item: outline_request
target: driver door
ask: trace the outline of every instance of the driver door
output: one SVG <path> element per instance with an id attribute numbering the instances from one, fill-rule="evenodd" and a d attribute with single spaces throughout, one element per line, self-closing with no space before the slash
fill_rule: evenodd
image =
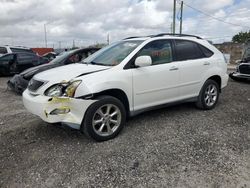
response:
<path id="1" fill-rule="evenodd" d="M 171 40 L 157 40 L 149 43 L 142 48 L 137 55 L 137 57 L 146 55 L 151 57 L 152 61 L 152 65 L 145 67 L 139 67 L 132 69 L 133 79 L 133 86 L 134 106 L 134 110 L 138 110 L 154 106 L 163 104 L 177 100 L 180 96 L 179 85 L 179 63 L 173 61 L 172 44 Z"/>

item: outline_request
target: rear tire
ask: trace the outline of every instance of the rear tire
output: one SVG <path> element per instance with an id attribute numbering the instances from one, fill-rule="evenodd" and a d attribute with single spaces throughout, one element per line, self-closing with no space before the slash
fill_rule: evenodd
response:
<path id="1" fill-rule="evenodd" d="M 87 110 L 85 114 L 85 116 L 81 126 L 81 131 L 85 133 L 84 134 L 93 139 L 100 142 L 101 141 L 105 141 L 113 138 L 116 137 L 123 128 L 126 120 L 126 113 L 125 108 L 121 101 L 114 97 L 108 96 L 101 96 L 99 97 L 98 97 L 96 102 L 91 105 Z"/>
<path id="2" fill-rule="evenodd" d="M 197 108 L 205 110 L 209 110 L 214 108 L 216 105 L 218 101 L 219 97 L 219 87 L 218 83 L 213 80 L 208 79 L 204 84 L 199 94 L 198 99 L 196 103 Z"/>

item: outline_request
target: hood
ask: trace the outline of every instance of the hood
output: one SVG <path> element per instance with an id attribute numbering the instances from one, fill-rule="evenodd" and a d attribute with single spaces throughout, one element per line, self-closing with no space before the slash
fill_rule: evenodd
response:
<path id="1" fill-rule="evenodd" d="M 30 68 L 25 70 L 26 71 L 24 71 L 19 74 L 27 78 L 31 78 L 36 74 L 46 70 L 60 66 L 62 65 L 59 64 L 44 64 L 40 65 L 33 67 Z"/>
<path id="2" fill-rule="evenodd" d="M 75 63 L 77 64 L 73 64 L 62 66 L 45 71 L 35 75 L 34 78 L 38 80 L 43 80 L 55 83 L 58 83 L 62 81 L 68 81 L 79 76 L 80 76 L 94 72 L 95 72 L 108 69 L 111 67 L 96 65 L 90 65 L 79 63 Z"/>

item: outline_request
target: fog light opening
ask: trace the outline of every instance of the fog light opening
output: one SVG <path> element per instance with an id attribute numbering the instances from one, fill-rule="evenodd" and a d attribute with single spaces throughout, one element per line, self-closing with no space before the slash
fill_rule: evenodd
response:
<path id="1" fill-rule="evenodd" d="M 50 115 L 57 115 L 62 114 L 66 114 L 70 112 L 70 108 L 66 107 L 61 107 L 63 108 L 57 108 L 50 112 Z"/>

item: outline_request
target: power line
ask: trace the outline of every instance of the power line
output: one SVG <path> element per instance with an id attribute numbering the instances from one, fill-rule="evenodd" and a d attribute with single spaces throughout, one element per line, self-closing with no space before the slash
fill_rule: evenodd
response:
<path id="1" fill-rule="evenodd" d="M 213 16 L 207 13 L 196 8 L 189 5 L 184 2 L 183 3 L 184 5 L 200 13 L 213 19 L 224 23 L 227 24 L 239 27 L 243 27 L 248 28 L 250 29 L 250 27 L 249 26 L 245 26 L 229 22 L 223 20 L 219 18 Z M 178 3 L 180 3 L 179 1 Z"/>

